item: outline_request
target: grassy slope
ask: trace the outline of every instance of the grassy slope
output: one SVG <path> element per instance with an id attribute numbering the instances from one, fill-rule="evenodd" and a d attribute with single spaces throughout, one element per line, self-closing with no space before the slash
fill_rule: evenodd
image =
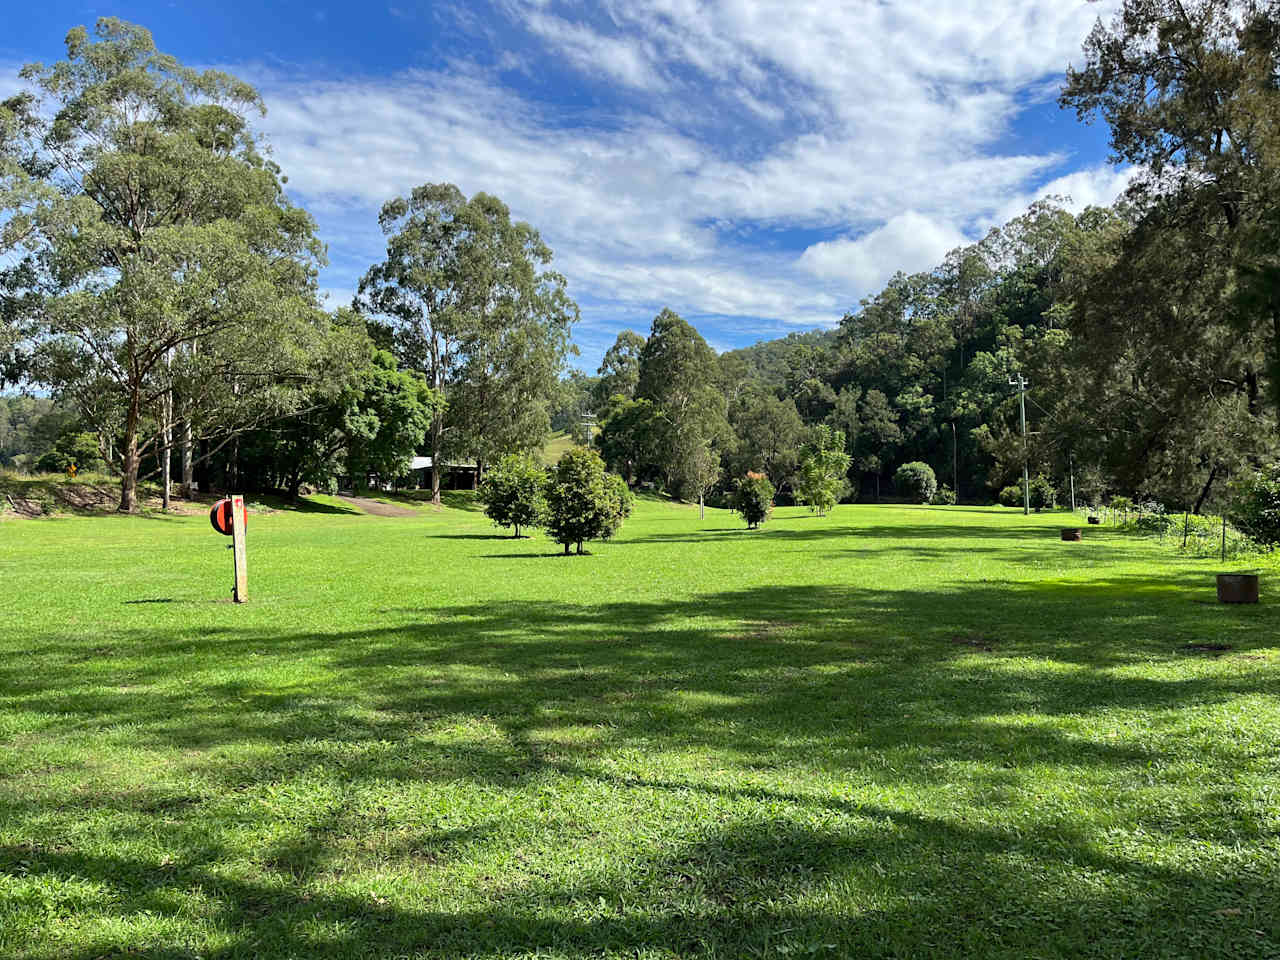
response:
<path id="1" fill-rule="evenodd" d="M 557 463 L 561 456 L 575 445 L 571 436 L 566 432 L 558 432 L 551 437 L 539 453 L 540 459 L 546 464 L 551 465 Z"/>
<path id="2" fill-rule="evenodd" d="M 979 509 L 842 507 L 826 520 L 785 509 L 762 531 L 748 534 L 731 516 L 645 501 L 618 541 L 565 560 L 547 540 L 499 540 L 480 514 L 456 509 L 398 521 L 360 516 L 331 504 L 250 518 L 251 605 L 229 606 L 230 556 L 203 517 L 14 520 L 0 526 L 0 955 L 20 957 L 175 956 L 855 956 L 1280 956 L 1279 604 L 1227 609 L 1212 602 L 1211 565 L 1159 556 L 1151 545 L 1090 528 L 1082 545 L 1057 541 L 1058 518 Z M 1224 653 L 1194 653 L 1186 644 L 1230 644 Z"/>

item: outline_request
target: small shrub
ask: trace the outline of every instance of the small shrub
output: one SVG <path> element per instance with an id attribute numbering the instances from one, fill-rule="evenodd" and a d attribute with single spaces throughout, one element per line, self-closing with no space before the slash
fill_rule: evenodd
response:
<path id="1" fill-rule="evenodd" d="M 497 526 L 514 528 L 514 536 L 519 539 L 522 528 L 539 527 L 545 522 L 548 507 L 546 496 L 546 471 L 533 456 L 525 454 L 509 454 L 502 457 L 487 473 L 479 488 L 479 500 L 485 505 L 485 513 Z"/>
<path id="2" fill-rule="evenodd" d="M 1171 530 L 1180 528 L 1179 522 L 1173 517 L 1161 512 L 1140 513 L 1131 523 L 1132 528 L 1139 533 L 1163 535 Z"/>
<path id="3" fill-rule="evenodd" d="M 1230 522 L 1246 535 L 1261 544 L 1271 548 L 1280 542 L 1280 461 L 1236 481 L 1231 485 L 1228 515 Z"/>
<path id="4" fill-rule="evenodd" d="M 899 495 L 921 504 L 929 503 L 937 492 L 938 486 L 933 469 L 927 464 L 918 461 L 900 465 L 894 476 L 894 485 Z"/>
<path id="5" fill-rule="evenodd" d="M 1011 507 L 1023 506 L 1023 488 L 1019 485 L 1010 485 L 1001 489 L 998 495 L 999 502 L 1002 506 Z"/>
<path id="6" fill-rule="evenodd" d="M 732 501 L 733 509 L 740 514 L 751 530 L 757 528 L 768 519 L 773 508 L 774 488 L 766 475 L 762 473 L 748 472 L 745 478 L 738 481 Z"/>
<path id="7" fill-rule="evenodd" d="M 579 556 L 583 553 L 583 542 L 594 539 L 607 539 L 615 534 L 631 511 L 634 500 L 623 478 L 605 472 L 604 463 L 596 452 L 578 446 L 565 452 L 557 463 L 546 488 L 547 516 L 545 527 L 554 540 L 564 545 L 566 556 L 570 551 L 570 545 L 576 543 Z"/>
<path id="8" fill-rule="evenodd" d="M 955 505 L 957 501 L 955 492 L 945 484 L 939 487 L 933 499 L 933 503 L 940 505 Z"/>
<path id="9" fill-rule="evenodd" d="M 1030 506 L 1038 511 L 1046 508 L 1051 509 L 1056 506 L 1057 491 L 1053 483 L 1046 476 L 1038 475 L 1030 480 L 1029 489 Z"/>

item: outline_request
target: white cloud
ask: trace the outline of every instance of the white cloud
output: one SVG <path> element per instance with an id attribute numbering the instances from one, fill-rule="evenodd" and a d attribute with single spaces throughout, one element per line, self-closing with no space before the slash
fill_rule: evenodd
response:
<path id="1" fill-rule="evenodd" d="M 4 100 L 18 93 L 25 85 L 18 76 L 21 65 L 14 63 L 7 63 L 0 61 L 0 100 Z"/>
<path id="2" fill-rule="evenodd" d="M 843 281 L 854 289 L 875 291 L 898 270 L 909 273 L 927 269 L 941 262 L 947 252 L 966 243 L 966 237 L 953 227 L 912 211 L 908 211 L 857 238 L 844 238 L 818 243 L 805 250 L 799 261 L 800 266 L 818 277 Z"/>
<path id="3" fill-rule="evenodd" d="M 1030 204 L 1038 200 L 1051 197 L 1062 198 L 1067 209 L 1077 214 L 1090 206 L 1106 206 L 1112 204 L 1128 187 L 1138 173 L 1138 168 L 1104 164 L 1077 171 L 1051 180 L 1034 191 L 1016 196 L 996 212 L 991 221 L 992 226 L 1005 222 L 1025 211 Z"/>
<path id="4" fill-rule="evenodd" d="M 1000 146 L 1018 113 L 1075 54 L 1094 17 L 1115 5 L 1053 0 L 959 0 L 946 4 L 838 4 L 781 0 L 607 0 L 600 6 L 515 0 L 502 7 L 554 59 L 626 95 L 608 108 L 552 106 L 520 96 L 495 73 L 463 64 L 378 78 L 325 79 L 239 70 L 262 85 L 270 110 L 265 125 L 293 189 L 318 218 L 335 264 L 325 282 L 347 290 L 384 247 L 375 223 L 377 205 L 426 181 L 448 181 L 497 194 L 546 236 L 578 299 L 597 305 L 586 313 L 595 340 L 609 324 L 640 326 L 662 304 L 690 315 L 768 319 L 761 332 L 773 333 L 781 324 L 830 324 L 895 270 L 926 269 L 952 247 L 1046 193 L 1070 193 L 1078 203 L 1101 202 L 1125 174 L 1101 167 L 1062 175 L 1068 153 L 1006 151 Z M 741 237 L 774 229 L 822 229 L 838 236 L 802 251 L 742 241 Z M 536 73 L 536 56 L 522 50 L 518 58 Z"/>
<path id="5" fill-rule="evenodd" d="M 633 39 L 606 36 L 587 26 L 535 11 L 529 14 L 525 21 L 526 26 L 577 67 L 590 72 L 597 71 L 628 86 L 646 90 L 661 90 L 667 87 L 666 80 L 660 74 L 652 52 L 644 43 Z"/>

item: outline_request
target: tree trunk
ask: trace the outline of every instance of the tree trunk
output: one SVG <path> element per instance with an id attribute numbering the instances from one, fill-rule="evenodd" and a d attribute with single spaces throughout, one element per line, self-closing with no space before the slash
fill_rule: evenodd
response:
<path id="1" fill-rule="evenodd" d="M 191 411 L 189 405 L 184 403 L 185 408 L 182 412 L 181 455 L 182 487 L 184 497 L 190 499 L 199 488 L 194 475 L 193 450 L 193 429 L 191 419 Z M 195 357 L 198 352 L 198 341 L 193 341 L 189 348 L 190 356 Z"/>
<path id="2" fill-rule="evenodd" d="M 121 484 L 121 500 L 118 512 L 131 513 L 137 512 L 137 476 L 139 467 L 138 436 L 140 413 L 140 393 L 136 388 L 131 395 L 125 423 L 123 439 L 123 458 Z"/>
<path id="3" fill-rule="evenodd" d="M 565 554 L 566 556 L 570 554 L 570 543 L 565 541 L 564 548 Z"/>
<path id="4" fill-rule="evenodd" d="M 431 447 L 432 451 L 432 504 L 439 509 L 441 505 L 441 482 L 442 424 L 438 414 L 433 420 L 431 433 L 432 437 Z"/>
<path id="5" fill-rule="evenodd" d="M 1272 344 L 1269 381 L 1272 388 L 1272 397 L 1273 407 L 1276 413 L 1280 415 L 1280 308 L 1273 306 L 1271 313 L 1272 327 Z M 1280 416 L 1276 420 L 1280 425 Z"/>
<path id="6" fill-rule="evenodd" d="M 171 397 L 167 397 L 164 403 L 164 414 L 165 420 L 162 435 L 163 442 L 161 472 L 162 494 L 162 511 L 168 513 L 171 508 L 171 463 L 172 427 L 169 418 L 172 408 L 172 402 Z"/>
<path id="7" fill-rule="evenodd" d="M 174 403 L 172 385 L 166 388 L 162 398 L 162 455 L 161 472 L 162 494 L 162 511 L 168 513 L 171 509 L 171 461 L 173 433 L 173 417 Z M 166 357 L 166 366 L 171 374 L 171 357 Z"/>
<path id="8" fill-rule="evenodd" d="M 1215 464 L 1211 471 L 1207 480 L 1196 502 L 1192 512 L 1199 515 L 1206 500 L 1209 495 L 1220 466 Z"/>
<path id="9" fill-rule="evenodd" d="M 193 450 L 193 439 L 191 423 L 189 419 L 184 419 L 183 424 L 180 444 L 181 448 L 181 458 L 182 488 L 184 497 L 190 499 L 197 490 L 197 485 L 194 479 Z"/>

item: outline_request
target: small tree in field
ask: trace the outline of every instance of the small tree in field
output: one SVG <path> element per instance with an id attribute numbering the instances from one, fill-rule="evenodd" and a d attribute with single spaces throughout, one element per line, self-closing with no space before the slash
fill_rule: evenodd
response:
<path id="1" fill-rule="evenodd" d="M 772 511 L 775 489 L 765 474 L 749 471 L 744 479 L 738 481 L 737 486 L 732 502 L 733 509 L 740 514 L 750 529 L 755 529 L 768 519 Z"/>
<path id="2" fill-rule="evenodd" d="M 894 485 L 899 495 L 921 504 L 930 503 L 937 491 L 937 482 L 935 474 L 930 466 L 922 462 L 910 462 L 899 467 L 894 476 Z"/>
<path id="3" fill-rule="evenodd" d="M 1030 480 L 1029 489 L 1030 506 L 1038 512 L 1046 508 L 1051 509 L 1055 507 L 1057 492 L 1052 482 L 1046 476 L 1038 475 Z"/>
<path id="4" fill-rule="evenodd" d="M 568 556 L 571 544 L 576 544 L 579 556 L 583 553 L 583 542 L 594 539 L 607 539 L 617 532 L 632 509 L 633 498 L 625 482 L 620 476 L 607 474 L 602 459 L 593 451 L 579 447 L 568 450 L 560 459 L 548 483 L 546 494 L 548 509 L 546 529 L 555 541 L 563 544 Z"/>
<path id="5" fill-rule="evenodd" d="M 845 451 L 845 434 L 822 424 L 817 427 L 813 441 L 803 452 L 797 487 L 798 499 L 809 506 L 810 510 L 822 516 L 833 509 L 846 487 L 851 458 Z"/>
<path id="6" fill-rule="evenodd" d="M 545 522 L 548 508 L 546 495 L 547 477 L 545 468 L 532 456 L 527 454 L 509 454 L 504 456 L 491 468 L 480 486 L 479 499 L 485 504 L 485 514 L 499 527 L 514 527 L 514 536 L 519 539 L 522 528 L 539 527 Z"/>

